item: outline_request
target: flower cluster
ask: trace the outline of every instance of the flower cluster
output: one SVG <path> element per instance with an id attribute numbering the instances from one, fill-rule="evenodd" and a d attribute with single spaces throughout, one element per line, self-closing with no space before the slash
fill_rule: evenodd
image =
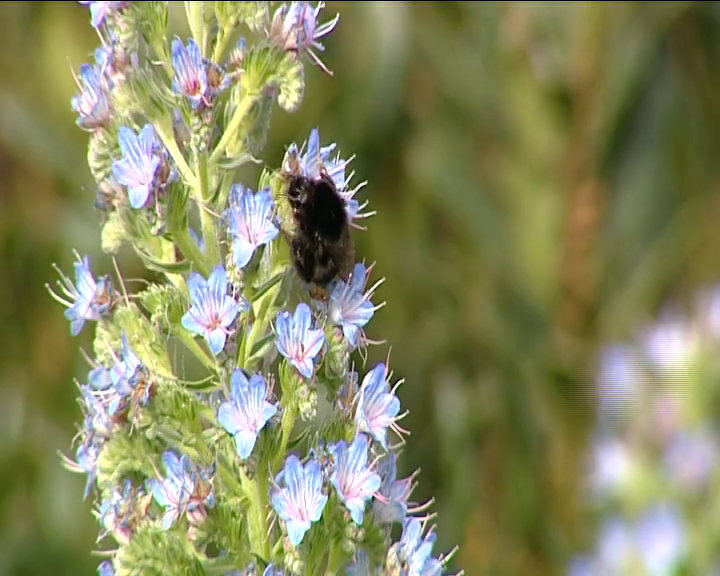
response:
<path id="1" fill-rule="evenodd" d="M 712 422 L 710 403 L 720 371 L 716 353 L 720 343 L 720 290 L 702 294 L 689 314 L 668 308 L 654 324 L 640 331 L 634 342 L 609 345 L 601 353 L 597 381 L 598 403 L 598 423 L 588 460 L 586 486 L 593 513 L 600 512 L 602 518 L 597 540 L 592 553 L 577 557 L 570 563 L 569 574 L 575 576 L 636 573 L 657 576 L 679 573 L 712 574 L 720 563 L 720 557 L 706 554 L 707 550 L 716 549 L 720 542 L 714 534 L 704 531 L 692 531 L 691 527 L 711 526 L 714 512 L 703 504 L 720 477 L 718 454 L 720 431 Z"/>
<path id="2" fill-rule="evenodd" d="M 353 174 L 333 143 L 322 146 L 318 128 L 301 146 L 291 144 L 280 168 L 264 170 L 256 185 L 234 182 L 236 168 L 258 156 L 274 102 L 288 111 L 296 110 L 303 96 L 303 67 L 307 59 L 327 71 L 317 54 L 325 49 L 320 41 L 336 28 L 338 16 L 321 23 L 323 3 L 287 2 L 272 10 L 267 2 L 186 2 L 185 9 L 191 36 L 183 39 L 168 33 L 168 2 L 86 2 L 102 45 L 77 76 L 78 92 L 71 102 L 79 126 L 89 132 L 88 161 L 98 189 L 95 205 L 101 212 L 103 252 L 113 255 L 127 243 L 156 279 L 130 292 L 116 263 L 117 283 L 92 274 L 89 258 L 77 255 L 74 282 L 60 272 L 60 292 L 50 292 L 65 307 L 71 333 L 77 337 L 90 321 L 95 329 L 87 381 L 79 385 L 83 420 L 74 459 L 64 458 L 66 468 L 86 475 L 85 499 L 93 495 L 107 557 L 98 568 L 98 574 L 261 574 L 268 576 L 327 573 L 415 575 L 442 574 L 452 554 L 434 556 L 435 530 L 425 512 L 431 503 L 411 502 L 418 473 L 398 480 L 397 461 L 407 432 L 398 425 L 404 415 L 388 360 L 358 375 L 351 355 L 357 351 L 365 366 L 367 345 L 383 343 L 366 337 L 367 324 L 385 304 L 372 302 L 383 280 L 369 281 L 374 267 L 351 261 L 352 273 L 331 280 L 320 297 L 297 278 L 287 250 L 287 168 L 314 181 L 327 174 L 344 203 L 350 227 L 363 230 L 357 221 L 373 214 L 355 197 L 365 184 L 351 185 Z M 330 417 L 316 418 L 319 390 L 332 400 Z M 241 38 L 234 48 L 228 44 L 246 28 L 254 42 Z"/>

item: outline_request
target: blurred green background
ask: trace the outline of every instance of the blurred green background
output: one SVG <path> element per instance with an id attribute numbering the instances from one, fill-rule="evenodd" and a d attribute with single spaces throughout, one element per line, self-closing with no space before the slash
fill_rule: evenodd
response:
<path id="1" fill-rule="evenodd" d="M 324 141 L 336 141 L 343 156 L 355 154 L 356 181 L 370 180 L 362 194 L 379 213 L 367 221 L 369 231 L 356 233 L 359 254 L 387 279 L 377 295 L 388 303 L 369 324 L 368 336 L 392 345 L 391 367 L 406 381 L 398 393 L 410 413 L 403 425 L 412 431 L 400 465 L 406 474 L 421 466 L 416 501 L 435 496 L 439 538 L 436 553 L 461 545 L 452 566 L 470 575 L 561 575 L 569 558 L 592 538 L 594 527 L 585 513 L 579 487 L 583 453 L 594 420 L 593 385 L 598 351 L 607 342 L 630 335 L 670 297 L 681 299 L 720 279 L 720 4 L 713 2 L 534 3 L 530 2 L 330 2 L 325 14 L 341 13 L 340 25 L 327 41 L 324 60 L 335 73 L 332 78 L 309 66 L 305 101 L 294 116 L 277 110 L 263 161 L 277 167 L 289 141 L 303 141 L 316 125 Z M 90 255 L 96 272 L 111 271 L 110 260 L 100 252 L 100 222 L 93 208 L 95 192 L 85 157 L 87 137 L 75 124 L 69 101 L 76 90 L 71 71 L 87 60 L 98 43 L 87 9 L 76 2 L 8 2 L 0 8 L 0 394 L 0 574 L 93 574 L 99 561 L 89 556 L 98 530 L 88 502 L 81 502 L 84 478 L 61 469 L 58 451 L 68 452 L 81 416 L 72 379 L 88 371 L 79 350 L 90 346 L 91 330 L 72 340 L 62 308 L 49 298 L 43 284 L 56 280 L 51 262 L 70 272 L 73 248 Z M 144 273 L 131 253 L 123 253 L 120 264 L 129 277 Z M 182 4 L 173 7 L 173 31 L 183 33 Z M 369 367 L 386 358 L 385 346 L 370 349 Z"/>

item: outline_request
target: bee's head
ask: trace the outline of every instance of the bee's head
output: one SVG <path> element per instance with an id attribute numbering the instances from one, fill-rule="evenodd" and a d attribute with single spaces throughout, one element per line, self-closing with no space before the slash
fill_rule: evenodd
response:
<path id="1" fill-rule="evenodd" d="M 290 204 L 295 209 L 296 209 L 307 204 L 310 200 L 309 195 L 311 194 L 312 188 L 311 182 L 305 176 L 292 176 L 290 179 L 286 194 Z"/>

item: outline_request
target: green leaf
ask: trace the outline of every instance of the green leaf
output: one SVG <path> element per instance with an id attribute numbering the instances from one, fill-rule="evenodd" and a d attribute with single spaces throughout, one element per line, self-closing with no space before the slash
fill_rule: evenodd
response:
<path id="1" fill-rule="evenodd" d="M 191 264 L 186 260 L 179 262 L 170 263 L 161 261 L 155 258 L 136 245 L 132 245 L 135 251 L 148 269 L 163 273 L 181 274 L 190 272 L 192 268 Z"/>
<path id="2" fill-rule="evenodd" d="M 261 164 L 262 160 L 258 159 L 248 152 L 241 152 L 238 156 L 223 158 L 216 163 L 217 166 L 224 170 L 234 170 L 248 163 Z"/>

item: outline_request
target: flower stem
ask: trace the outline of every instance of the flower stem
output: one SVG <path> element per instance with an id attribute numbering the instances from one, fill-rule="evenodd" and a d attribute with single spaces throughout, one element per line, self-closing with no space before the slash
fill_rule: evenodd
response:
<path id="1" fill-rule="evenodd" d="M 294 400 L 290 398 L 290 401 L 284 410 L 281 422 L 281 441 L 280 446 L 273 462 L 272 470 L 274 474 L 279 468 L 284 459 L 289 439 L 297 417 L 297 409 Z"/>
<path id="2" fill-rule="evenodd" d="M 267 533 L 266 521 L 267 513 L 267 481 L 264 474 L 262 464 L 264 459 L 261 458 L 258 467 L 258 472 L 255 478 L 251 480 L 240 467 L 242 488 L 248 496 L 250 500 L 250 508 L 248 516 L 248 520 L 249 536 L 252 552 L 261 557 L 267 558 L 270 552 L 269 541 L 266 537 Z"/>
<path id="3" fill-rule="evenodd" d="M 328 555 L 327 567 L 325 572 L 325 576 L 335 576 L 342 566 L 344 558 L 344 555 L 341 544 L 336 538 L 333 538 Z"/>
<path id="4" fill-rule="evenodd" d="M 205 367 L 214 372 L 217 368 L 214 361 L 202 348 L 195 340 L 192 335 L 182 328 L 178 328 L 176 334 L 183 344 Z"/>
<path id="5" fill-rule="evenodd" d="M 176 142 L 171 127 L 169 134 L 165 125 L 158 121 L 154 121 L 153 125 L 157 133 L 160 137 L 165 147 L 175 163 L 179 172 L 184 180 L 189 184 L 192 189 L 197 189 L 198 185 L 197 178 L 185 160 Z"/>
<path id="6" fill-rule="evenodd" d="M 206 259 L 210 263 L 209 268 L 212 269 L 220 263 L 220 258 L 218 244 L 218 239 L 214 216 L 208 212 L 206 204 L 210 197 L 207 158 L 207 152 L 203 151 L 198 151 L 196 155 L 196 165 L 199 185 L 196 189 L 199 193 L 198 203 L 199 205 L 202 233 L 206 252 Z"/>
<path id="7" fill-rule="evenodd" d="M 206 259 L 195 241 L 189 233 L 187 228 L 179 229 L 173 227 L 170 231 L 176 244 L 183 254 L 193 265 L 196 270 L 207 277 L 210 273 L 212 269 L 207 264 Z"/>
<path id="8" fill-rule="evenodd" d="M 218 41 L 216 44 L 213 55 L 213 61 L 218 64 L 222 58 L 229 42 L 233 34 L 223 29 L 220 32 Z"/>
<path id="9" fill-rule="evenodd" d="M 256 100 L 257 94 L 253 91 L 247 89 L 244 94 L 240 103 L 236 109 L 232 118 L 226 128 L 221 138 L 210 157 L 210 162 L 214 163 L 218 161 L 227 147 L 235 136 L 244 118 Z"/>

